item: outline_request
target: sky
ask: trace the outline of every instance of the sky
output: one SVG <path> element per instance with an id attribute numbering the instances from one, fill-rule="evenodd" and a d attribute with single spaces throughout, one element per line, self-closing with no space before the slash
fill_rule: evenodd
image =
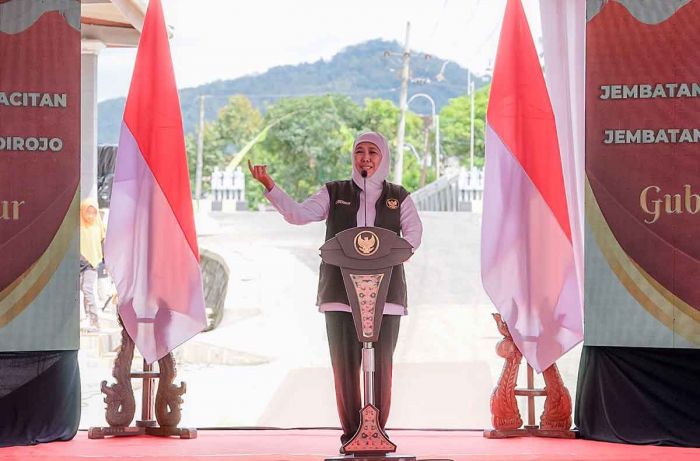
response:
<path id="1" fill-rule="evenodd" d="M 478 74 L 487 73 L 494 59 L 506 0 L 266 0 L 162 0 L 166 21 L 173 29 L 171 49 L 178 88 L 188 88 L 219 80 L 233 79 L 245 75 L 260 73 L 278 65 L 290 65 L 330 58 L 345 47 L 378 38 L 405 43 L 406 23 L 410 21 L 409 48 L 456 62 Z M 126 96 L 136 54 L 135 49 L 107 49 L 100 53 L 98 64 L 98 101 Z M 538 50 L 541 32 L 538 0 L 522 0 Z"/>

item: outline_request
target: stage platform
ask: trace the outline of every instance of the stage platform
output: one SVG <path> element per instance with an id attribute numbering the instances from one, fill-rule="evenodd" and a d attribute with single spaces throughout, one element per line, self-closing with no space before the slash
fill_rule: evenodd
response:
<path id="1" fill-rule="evenodd" d="M 152 437 L 110 438 L 102 440 L 88 440 L 86 431 L 80 431 L 74 440 L 27 447 L 0 448 L 0 460 L 46 460 L 57 461 L 80 460 L 170 460 L 183 461 L 187 460 L 294 461 L 320 460 L 328 456 L 337 456 L 339 431 L 313 429 L 295 430 L 200 430 L 196 440 L 166 439 Z M 524 438 L 501 440 L 486 440 L 476 431 L 442 431 L 390 430 L 389 434 L 399 448 L 399 453 L 416 455 L 419 460 L 477 460 L 538 461 L 561 460 L 629 461 L 633 460 L 666 461 L 700 460 L 700 449 L 627 445 L 577 440 L 566 440 L 535 438 Z"/>

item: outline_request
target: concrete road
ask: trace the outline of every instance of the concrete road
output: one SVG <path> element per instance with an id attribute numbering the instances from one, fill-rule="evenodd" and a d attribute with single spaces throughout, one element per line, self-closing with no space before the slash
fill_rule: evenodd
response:
<path id="1" fill-rule="evenodd" d="M 204 427 L 221 426 L 255 426 L 300 427 L 338 426 L 323 316 L 317 312 L 315 304 L 319 260 L 318 247 L 323 243 L 324 223 L 315 223 L 304 226 L 290 226 L 275 212 L 241 212 L 210 215 L 217 224 L 215 234 L 200 237 L 200 245 L 219 254 L 226 260 L 231 272 L 223 321 L 216 330 L 199 335 L 183 347 L 179 354 L 187 359 L 179 368 L 179 379 L 187 382 L 183 418 L 183 425 Z M 484 428 L 490 425 L 489 398 L 504 363 L 493 350 L 500 337 L 490 313 L 495 310 L 481 287 L 479 264 L 480 215 L 469 213 L 422 213 L 424 228 L 423 244 L 406 266 L 409 295 L 409 315 L 403 319 L 397 348 L 390 427 L 430 428 Z M 565 382 L 574 396 L 580 346 L 559 362 Z M 84 402 L 83 426 L 94 425 L 101 414 L 101 397 L 92 391 L 90 402 Z M 522 369 L 520 383 L 526 383 Z M 539 401 L 537 415 L 543 410 Z"/>
<path id="2" fill-rule="evenodd" d="M 316 311 L 315 300 L 319 259 L 318 248 L 323 243 L 324 223 L 315 223 L 304 226 L 289 226 L 277 213 L 239 213 L 213 216 L 220 226 L 217 234 L 200 238 L 201 245 L 222 255 L 232 270 L 224 320 L 217 330 L 199 336 L 197 341 L 233 349 L 261 361 L 243 370 L 240 366 L 217 372 L 231 377 L 230 388 L 243 394 L 229 397 L 230 413 L 217 421 L 248 425 L 281 426 L 333 426 L 337 423 L 323 316 Z M 468 213 L 422 213 L 424 228 L 423 244 L 406 266 L 409 295 L 409 315 L 403 319 L 395 359 L 394 406 L 389 424 L 395 427 L 486 427 L 490 420 L 488 405 L 489 397 L 502 368 L 502 361 L 494 352 L 495 345 L 500 338 L 490 314 L 494 310 L 481 286 L 479 263 L 480 215 Z M 560 363 L 567 382 L 574 393 L 579 351 L 574 351 Z M 211 406 L 204 397 L 201 405 Z M 241 386 L 234 385 L 239 378 Z"/>

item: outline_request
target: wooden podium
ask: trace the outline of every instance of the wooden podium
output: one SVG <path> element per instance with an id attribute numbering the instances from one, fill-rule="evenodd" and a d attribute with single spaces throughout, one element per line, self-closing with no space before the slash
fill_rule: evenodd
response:
<path id="1" fill-rule="evenodd" d="M 412 246 L 405 240 L 393 232 L 383 228 L 373 227 L 356 227 L 339 233 L 320 248 L 322 259 L 325 263 L 340 267 L 351 308 L 358 339 L 363 345 L 362 362 L 364 389 L 363 404 L 360 427 L 356 433 L 343 447 L 346 456 L 327 458 L 327 460 L 398 460 L 415 461 L 415 456 L 395 455 L 396 447 L 380 426 L 379 409 L 375 406 L 374 379 L 375 367 L 373 343 L 377 341 L 379 336 L 385 303 L 391 278 L 393 267 L 402 263 L 410 258 L 413 252 Z"/>

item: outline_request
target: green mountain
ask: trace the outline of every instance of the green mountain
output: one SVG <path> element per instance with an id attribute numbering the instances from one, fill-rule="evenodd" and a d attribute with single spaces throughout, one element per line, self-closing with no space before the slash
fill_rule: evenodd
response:
<path id="1" fill-rule="evenodd" d="M 361 105 L 366 98 L 389 99 L 398 105 L 401 84 L 402 50 L 401 44 L 377 39 L 345 48 L 328 60 L 320 60 L 310 63 L 274 67 L 259 75 L 251 75 L 229 80 L 221 80 L 192 88 L 180 89 L 179 93 L 186 133 L 195 131 L 199 117 L 199 95 L 205 95 L 205 119 L 214 120 L 230 95 L 239 94 L 246 95 L 258 109 L 264 112 L 266 108 L 280 98 L 334 93 L 347 95 Z M 465 94 L 467 90 L 467 70 L 454 63 L 444 66 L 445 60 L 418 52 L 412 52 L 410 64 L 411 80 L 409 87 L 409 96 L 418 93 L 426 93 L 434 99 L 438 110 L 452 98 Z M 117 144 L 125 102 L 125 97 L 103 101 L 98 104 L 98 144 Z M 430 113 L 430 105 L 425 98 L 419 98 L 411 103 L 410 109 L 418 114 Z M 477 88 L 488 82 L 485 78 L 477 78 L 475 83 Z M 444 78 L 437 78 L 442 69 Z"/>

